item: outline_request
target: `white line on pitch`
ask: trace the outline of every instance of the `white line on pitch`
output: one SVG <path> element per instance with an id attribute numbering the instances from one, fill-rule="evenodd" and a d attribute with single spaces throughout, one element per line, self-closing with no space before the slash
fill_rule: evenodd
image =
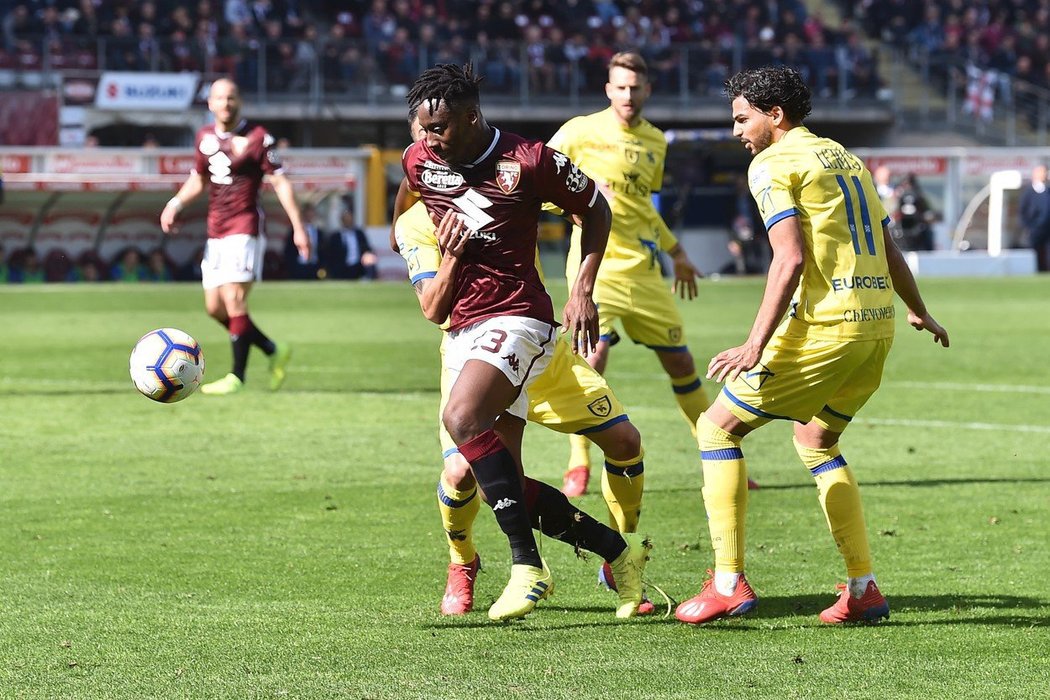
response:
<path id="1" fill-rule="evenodd" d="M 1050 395 L 1050 387 L 1046 386 L 1028 385 L 994 384 L 974 384 L 962 382 L 931 382 L 909 381 L 884 381 L 882 386 L 922 389 L 954 391 L 967 391 L 997 393 L 1012 393 Z"/>
<path id="2" fill-rule="evenodd" d="M 926 428 L 963 429 L 995 431 L 1050 434 L 1050 426 L 1022 424 L 1000 424 L 977 422 L 969 422 L 934 420 L 895 419 L 867 418 L 859 417 L 852 422 L 856 424 Z"/>

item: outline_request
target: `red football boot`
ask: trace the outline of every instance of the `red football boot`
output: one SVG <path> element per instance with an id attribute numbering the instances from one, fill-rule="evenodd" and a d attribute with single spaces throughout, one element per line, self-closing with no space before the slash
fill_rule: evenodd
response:
<path id="1" fill-rule="evenodd" d="M 714 573 L 708 570 L 709 578 L 705 581 L 699 594 L 683 602 L 677 607 L 675 615 L 678 620 L 692 624 L 700 624 L 724 617 L 741 615 L 751 611 L 757 606 L 758 599 L 742 573 L 731 596 L 720 595 L 714 585 Z"/>
<path id="2" fill-rule="evenodd" d="M 889 619 L 890 611 L 888 603 L 877 587 L 874 580 L 868 582 L 864 595 L 859 598 L 852 598 L 845 584 L 839 584 L 838 589 L 842 591 L 835 604 L 821 612 L 819 616 L 822 622 L 829 624 L 837 624 L 857 622 L 865 622 L 871 624 L 877 623 L 882 619 Z"/>
<path id="3" fill-rule="evenodd" d="M 447 583 L 441 606 L 441 613 L 445 615 L 461 615 L 469 612 L 473 609 L 475 580 L 481 567 L 480 556 L 476 555 L 475 559 L 469 564 L 463 564 L 449 563 Z"/>
<path id="4" fill-rule="evenodd" d="M 589 467 L 583 466 L 577 466 L 565 471 L 562 492 L 567 497 L 578 497 L 587 493 L 590 473 Z"/>

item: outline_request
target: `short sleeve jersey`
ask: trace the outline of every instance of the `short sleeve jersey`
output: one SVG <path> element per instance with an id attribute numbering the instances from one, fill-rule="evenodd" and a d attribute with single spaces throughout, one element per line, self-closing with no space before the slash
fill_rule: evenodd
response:
<path id="1" fill-rule="evenodd" d="M 834 141 L 816 136 L 802 126 L 791 129 L 778 141 L 759 153 L 748 168 L 749 185 L 767 229 L 787 217 L 798 216 L 804 240 L 805 256 L 803 272 L 792 303 L 790 331 L 802 331 L 806 337 L 833 340 L 863 340 L 893 337 L 895 309 L 882 229 L 889 221 L 864 162 Z"/>
<path id="2" fill-rule="evenodd" d="M 593 182 L 564 155 L 539 142 L 494 129 L 492 141 L 473 163 L 452 167 L 428 149 L 424 140 L 411 145 L 403 155 L 403 167 L 410 189 L 420 195 L 428 211 L 440 219 L 450 209 L 463 218 L 471 232 L 454 285 L 450 331 L 496 316 L 515 315 L 555 324 L 552 304 L 535 265 L 538 220 L 543 202 L 549 201 L 569 212 L 582 213 L 595 203 L 598 194 Z"/>
<path id="3" fill-rule="evenodd" d="M 274 147 L 274 138 L 261 126 L 242 120 L 238 126 L 230 132 L 221 132 L 212 124 L 201 128 L 196 135 L 194 171 L 207 179 L 209 199 L 207 226 L 209 238 L 218 238 L 238 234 L 257 235 L 263 231 L 264 219 L 258 199 L 259 191 L 264 175 L 283 173 L 282 163 Z"/>
<path id="4" fill-rule="evenodd" d="M 609 203 L 613 216 L 609 240 L 600 269 L 603 278 L 613 275 L 660 275 L 657 252 L 674 248 L 676 240 L 652 202 L 652 194 L 661 191 L 667 145 L 664 133 L 644 119 L 632 127 L 625 127 L 618 121 L 611 107 L 600 112 L 574 118 L 565 123 L 549 141 L 548 146 L 564 153 L 592 179 L 604 183 L 613 196 Z M 574 226 L 566 275 L 573 280 L 580 263 L 580 229 Z"/>

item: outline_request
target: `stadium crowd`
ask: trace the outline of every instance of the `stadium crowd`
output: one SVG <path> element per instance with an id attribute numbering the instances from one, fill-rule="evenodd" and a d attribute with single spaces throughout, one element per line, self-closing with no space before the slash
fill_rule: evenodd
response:
<path id="1" fill-rule="evenodd" d="M 871 54 L 851 22 L 831 28 L 799 0 L 441 0 L 349 0 L 345 2 L 298 0 L 202 0 L 190 4 L 167 0 L 0 0 L 1 27 L 0 68 L 150 71 L 194 71 L 229 74 L 249 91 L 260 87 L 273 92 L 305 92 L 318 80 L 326 91 L 347 91 L 374 81 L 407 86 L 426 65 L 473 60 L 485 76 L 488 93 L 518 93 L 524 83 L 533 94 L 561 94 L 572 85 L 601 86 L 609 57 L 627 47 L 640 49 L 650 65 L 657 91 L 677 91 L 684 85 L 696 94 L 719 94 L 731 69 L 772 63 L 793 65 L 811 80 L 818 95 L 829 96 L 847 89 L 851 94 L 874 95 L 879 86 Z"/>
<path id="2" fill-rule="evenodd" d="M 927 55 L 933 67 L 960 62 L 970 63 L 980 69 L 991 69 L 1038 86 L 1050 88 L 1050 4 L 1044 0 L 988 0 L 978 3 L 965 0 L 933 0 L 921 3 L 904 0 L 839 0 L 845 12 L 872 36 L 897 47 L 906 48 L 914 55 Z"/>

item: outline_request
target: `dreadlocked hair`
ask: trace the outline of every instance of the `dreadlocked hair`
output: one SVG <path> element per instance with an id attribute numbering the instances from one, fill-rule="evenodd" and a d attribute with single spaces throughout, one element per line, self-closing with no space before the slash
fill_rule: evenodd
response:
<path id="1" fill-rule="evenodd" d="M 768 115 L 775 106 L 781 107 L 787 119 L 793 123 L 801 123 L 811 112 L 811 92 L 796 69 L 785 66 L 767 66 L 755 69 L 746 70 L 736 74 L 725 82 L 725 93 L 731 100 L 742 96 L 756 109 Z"/>
<path id="2" fill-rule="evenodd" d="M 483 78 L 474 74 L 472 64 L 468 63 L 461 67 L 454 64 L 440 64 L 426 70 L 420 74 L 406 97 L 412 115 L 423 102 L 427 102 L 431 112 L 436 111 L 438 104 L 443 100 L 450 110 L 461 105 L 476 105 L 479 101 L 479 84 Z"/>

